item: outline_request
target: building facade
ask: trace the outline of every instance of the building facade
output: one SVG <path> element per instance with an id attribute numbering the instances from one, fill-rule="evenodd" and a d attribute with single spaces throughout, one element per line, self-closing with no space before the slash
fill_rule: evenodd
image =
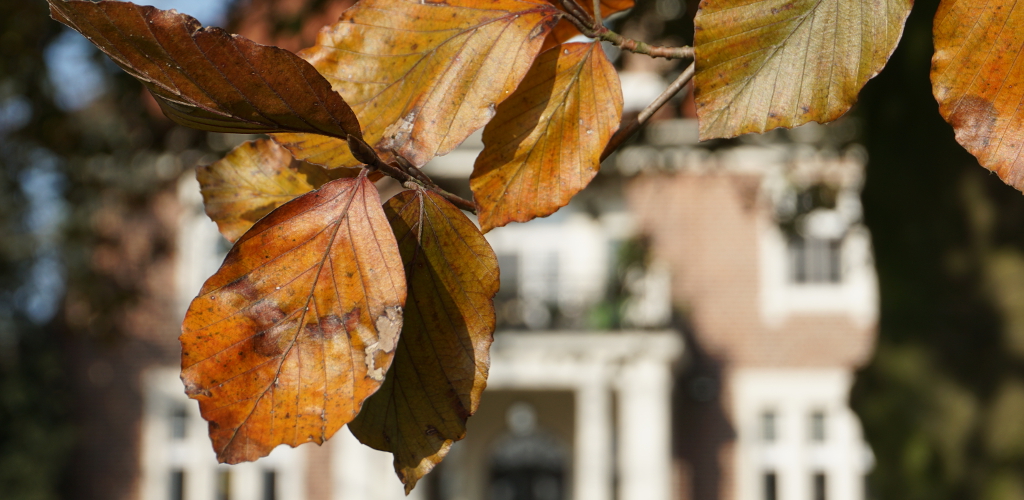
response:
<path id="1" fill-rule="evenodd" d="M 470 419 L 467 436 L 409 497 L 429 500 L 861 500 L 872 457 L 847 402 L 854 371 L 871 354 L 876 316 L 876 288 L 868 234 L 860 222 L 859 191 L 864 162 L 856 147 L 841 149 L 799 138 L 802 132 L 761 144 L 740 143 L 713 149 L 697 146 L 692 120 L 666 120 L 652 124 L 644 139 L 605 163 L 603 175 L 567 207 L 551 217 L 495 230 L 488 236 L 502 267 L 502 288 L 496 301 L 499 320 L 488 387 L 478 414 Z M 184 397 L 175 366 L 156 363 L 140 374 L 142 405 L 135 498 L 161 500 L 387 500 L 405 497 L 388 455 L 362 446 L 344 428 L 324 446 L 283 447 L 253 464 L 217 465 L 195 402 Z M 206 277 L 215 271 L 227 247 L 203 213 L 194 179 L 184 178 L 179 193 L 182 211 L 175 278 L 180 316 Z M 460 150 L 425 167 L 435 177 L 448 182 L 467 177 L 480 141 L 471 138 Z"/>

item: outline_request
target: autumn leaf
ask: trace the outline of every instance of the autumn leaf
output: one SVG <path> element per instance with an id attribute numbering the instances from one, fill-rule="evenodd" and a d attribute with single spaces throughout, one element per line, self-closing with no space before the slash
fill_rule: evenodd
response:
<path id="1" fill-rule="evenodd" d="M 563 43 L 576 36 L 582 33 L 570 22 L 563 18 L 555 27 L 549 40 L 552 45 Z M 635 4 L 634 0 L 601 0 L 601 9 L 602 19 L 607 18 L 613 14 L 632 8 Z M 576 3 L 592 16 L 594 15 L 593 2 L 590 0 L 581 0 Z M 557 0 L 551 0 L 553 4 L 558 5 L 561 3 Z M 550 47 L 545 46 L 544 50 Z"/>
<path id="2" fill-rule="evenodd" d="M 780 127 L 793 127 L 812 121 L 823 123 L 835 120 L 850 109 L 863 85 L 880 72 L 899 41 L 913 0 L 703 0 L 695 19 L 695 95 L 701 140 L 737 136 L 745 133 L 766 131 Z"/>
<path id="3" fill-rule="evenodd" d="M 210 436 L 219 461 L 230 463 L 255 460 L 282 443 L 294 446 L 311 441 L 321 443 L 356 416 L 364 400 L 379 388 L 391 361 L 401 328 L 406 289 L 400 254 L 373 184 L 362 175 L 328 182 L 322 188 L 288 202 L 259 221 L 235 243 L 219 271 L 206 282 L 186 314 L 182 336 L 182 377 L 188 396 L 198 400 L 203 417 L 210 422 Z"/>
<path id="4" fill-rule="evenodd" d="M 418 480 L 444 458 L 453 442 L 465 436 L 467 418 L 476 411 L 485 386 L 489 367 L 489 352 L 495 326 L 495 315 L 492 300 L 498 289 L 498 270 L 496 256 L 478 229 L 460 210 L 435 193 L 417 190 L 402 192 L 388 201 L 384 208 L 396 236 L 405 266 L 409 290 L 404 325 L 393 364 L 381 389 L 367 400 L 361 413 L 349 426 L 355 436 L 371 447 L 393 453 L 396 471 L 410 493 Z"/>
<path id="5" fill-rule="evenodd" d="M 177 124 L 210 131 L 252 133 L 286 131 L 309 132 L 345 138 L 349 135 L 361 137 L 359 122 L 350 108 L 315 69 L 302 59 L 284 49 L 261 45 L 218 28 L 202 28 L 198 21 L 190 16 L 126 2 L 110 1 L 99 2 L 48 0 L 53 18 L 82 33 L 127 72 L 142 82 L 153 94 L 166 115 Z"/>
<path id="6" fill-rule="evenodd" d="M 931 77 L 934 95 L 940 106 L 940 113 L 954 128 L 957 140 L 987 168 L 997 173 L 1003 181 L 1019 190 L 1024 190 L 1024 65 L 1024 9 L 1016 2 L 1008 0 L 993 0 L 986 2 L 975 2 L 942 0 L 933 24 L 935 48 Z"/>
<path id="7" fill-rule="evenodd" d="M 483 135 L 484 149 L 476 160 L 470 184 L 479 208 L 479 221 L 484 231 L 515 221 L 522 222 L 549 215 L 568 203 L 571 197 L 588 185 L 599 169 L 601 153 L 620 123 L 623 101 L 617 74 L 598 43 L 569 43 L 542 53 L 515 93 L 499 107 L 495 117 L 486 127 Z"/>
<path id="8" fill-rule="evenodd" d="M 445 2 L 410 0 L 363 0 L 343 14 L 338 23 L 322 31 L 315 46 L 300 53 L 316 67 L 362 118 L 366 142 L 382 153 L 393 150 L 420 167 L 436 155 L 445 155 L 492 118 L 496 106 L 512 93 L 531 65 L 544 40 L 562 13 L 544 0 L 496 0 L 484 3 L 472 0 L 452 0 Z M 306 134 L 283 134 L 276 137 L 300 159 L 334 168 L 357 165 L 344 141 Z"/>
<path id="9" fill-rule="evenodd" d="M 240 237 L 258 220 L 279 206 L 297 197 L 320 187 L 330 180 L 342 177 L 354 177 L 359 174 L 359 169 L 337 169 L 328 171 L 318 166 L 296 161 L 286 149 L 267 139 L 242 143 L 214 164 L 197 168 L 197 178 L 200 184 L 207 215 L 218 224 L 220 231 L 232 243 Z"/>

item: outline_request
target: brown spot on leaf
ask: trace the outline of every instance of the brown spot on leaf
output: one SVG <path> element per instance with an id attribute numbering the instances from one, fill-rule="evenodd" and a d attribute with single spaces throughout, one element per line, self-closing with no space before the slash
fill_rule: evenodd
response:
<path id="1" fill-rule="evenodd" d="M 258 293 L 254 286 L 244 276 L 223 287 L 223 291 L 243 297 L 247 301 L 255 301 L 258 297 Z"/>
<path id="2" fill-rule="evenodd" d="M 956 131 L 956 140 L 975 155 L 988 146 L 991 133 L 996 123 L 997 113 L 992 103 L 978 96 L 969 95 L 964 97 L 949 116 L 949 121 Z"/>
<path id="3" fill-rule="evenodd" d="M 185 383 L 185 392 L 187 396 L 194 399 L 200 396 L 211 397 L 212 393 L 208 390 L 193 383 Z"/>
<path id="4" fill-rule="evenodd" d="M 345 330 L 345 331 L 350 333 L 357 330 L 361 310 L 358 306 L 343 315 L 340 319 L 340 324 Z"/>
<path id="5" fill-rule="evenodd" d="M 330 339 L 345 331 L 345 327 L 341 318 L 335 315 L 327 315 L 329 316 L 322 317 L 319 322 L 319 330 L 324 339 Z"/>
<path id="6" fill-rule="evenodd" d="M 247 312 L 247 316 L 253 320 L 256 325 L 256 332 L 264 332 L 270 329 L 281 321 L 285 317 L 285 313 L 272 301 L 268 300 L 263 300 L 253 305 Z"/>

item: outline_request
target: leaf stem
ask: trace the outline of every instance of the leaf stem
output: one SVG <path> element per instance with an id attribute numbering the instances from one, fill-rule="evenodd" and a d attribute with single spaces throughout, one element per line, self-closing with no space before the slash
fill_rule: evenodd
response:
<path id="1" fill-rule="evenodd" d="M 694 57 L 694 50 L 691 46 L 673 47 L 650 45 L 645 42 L 627 38 L 603 25 L 600 15 L 600 0 L 594 0 L 596 19 L 584 10 L 573 0 L 559 0 L 565 10 L 567 19 L 585 36 L 603 41 L 607 41 L 623 50 L 655 57 L 670 59 L 685 59 Z"/>
<path id="2" fill-rule="evenodd" d="M 673 47 L 651 45 L 644 42 L 627 38 L 605 27 L 601 27 L 597 31 L 594 38 L 609 42 L 623 50 L 646 55 L 656 58 L 660 57 L 668 59 L 685 59 L 694 57 L 694 50 L 691 46 Z"/>
<path id="3" fill-rule="evenodd" d="M 601 156 L 601 161 L 605 160 L 610 154 L 616 150 L 643 125 L 649 120 L 651 116 L 689 83 L 695 73 L 695 63 L 691 63 L 666 89 L 633 120 L 628 123 L 621 125 L 609 141 Z"/>
<path id="4" fill-rule="evenodd" d="M 460 209 L 476 214 L 477 210 L 475 203 L 464 199 L 439 187 L 423 172 L 417 169 L 402 158 L 396 154 L 396 165 L 390 164 L 382 160 L 374 149 L 360 138 L 350 135 L 346 137 L 350 150 L 355 158 L 366 165 L 368 170 L 379 170 L 386 175 L 395 179 L 404 186 L 409 181 L 420 185 L 424 188 L 439 194 Z M 411 168 L 416 170 L 417 174 L 408 173 L 405 168 Z"/>

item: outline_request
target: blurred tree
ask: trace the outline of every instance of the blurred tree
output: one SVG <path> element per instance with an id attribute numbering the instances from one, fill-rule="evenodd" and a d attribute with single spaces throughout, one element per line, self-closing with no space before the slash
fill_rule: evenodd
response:
<path id="1" fill-rule="evenodd" d="M 176 127 L 160 115 L 136 81 L 116 70 L 79 36 L 63 36 L 62 27 L 50 19 L 46 2 L 0 2 L 0 200 L 0 385 L 0 499 L 39 500 L 65 497 L 88 499 L 122 498 L 131 485 L 111 477 L 111 470 L 128 475 L 137 466 L 135 433 L 123 432 L 125 422 L 136 422 L 142 413 L 138 374 L 149 359 L 176 359 L 177 317 L 165 283 L 170 281 L 173 235 L 179 214 L 175 193 L 178 176 L 208 151 L 207 135 Z"/>
<path id="2" fill-rule="evenodd" d="M 852 398 L 878 462 L 869 481 L 874 498 L 908 500 L 974 499 L 1013 500 L 1024 497 L 1024 293 L 1024 196 L 979 166 L 974 158 L 955 142 L 952 129 L 940 118 L 929 80 L 932 24 L 938 0 L 917 1 L 902 41 L 885 71 L 862 92 L 859 112 L 864 120 L 864 140 L 870 155 L 863 199 L 866 221 L 872 232 L 881 293 L 880 335 L 876 357 L 859 374 Z"/>

